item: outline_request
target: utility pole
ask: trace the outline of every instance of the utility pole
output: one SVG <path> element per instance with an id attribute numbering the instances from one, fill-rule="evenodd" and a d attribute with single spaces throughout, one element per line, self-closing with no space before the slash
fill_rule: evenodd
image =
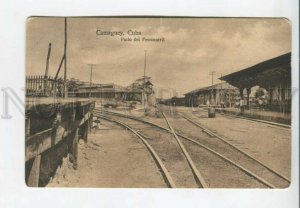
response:
<path id="1" fill-rule="evenodd" d="M 212 105 L 213 95 L 213 78 L 216 73 L 215 71 L 212 71 L 208 74 L 212 76 L 212 80 L 211 91 L 211 103 Z"/>
<path id="2" fill-rule="evenodd" d="M 96 65 L 94 64 L 88 64 L 90 67 L 90 87 L 89 98 L 91 98 L 91 91 L 92 83 L 92 79 L 93 67 Z"/>
<path id="3" fill-rule="evenodd" d="M 44 78 L 44 93 L 47 97 L 48 95 L 48 76 L 49 66 L 49 62 L 51 51 L 51 43 L 49 43 L 48 50 L 48 52 L 46 62 L 46 66 Z"/>
<path id="4" fill-rule="evenodd" d="M 147 50 L 145 50 L 145 54 L 144 65 L 144 70 L 143 85 L 143 91 L 144 97 L 143 95 L 144 103 L 144 112 L 146 112 L 146 101 L 147 103 L 146 90 L 145 82 L 146 76 L 145 78 L 146 74 L 146 62 Z"/>
<path id="5" fill-rule="evenodd" d="M 51 43 L 49 43 L 48 50 L 47 59 L 46 60 L 46 64 L 45 75 L 44 75 L 46 79 L 48 76 L 49 66 L 49 62 L 51 51 Z"/>
<path id="6" fill-rule="evenodd" d="M 64 32 L 65 36 L 63 37 L 65 37 L 64 46 L 64 97 L 67 98 L 68 96 L 67 81 L 67 19 L 66 16 L 64 20 L 65 25 Z"/>
<path id="7" fill-rule="evenodd" d="M 223 83 L 221 83 L 221 90 L 219 92 L 220 96 L 218 97 L 220 97 L 221 107 L 225 107 L 226 103 L 226 92 L 223 92 Z M 221 74 L 221 79 L 222 77 L 222 72 Z M 226 90 L 226 86 L 224 90 L 225 91 Z M 230 91 L 229 92 L 230 94 Z"/>
<path id="8" fill-rule="evenodd" d="M 212 76 L 212 87 L 213 85 L 213 78 L 216 73 L 215 71 L 212 71 L 208 74 Z"/>

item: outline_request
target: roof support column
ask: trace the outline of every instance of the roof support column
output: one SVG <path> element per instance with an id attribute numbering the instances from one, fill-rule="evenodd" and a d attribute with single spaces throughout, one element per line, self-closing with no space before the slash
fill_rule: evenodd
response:
<path id="1" fill-rule="evenodd" d="M 242 87 L 240 87 L 239 90 L 240 96 L 242 100 L 244 97 L 243 92 L 244 88 Z"/>
<path id="2" fill-rule="evenodd" d="M 250 99 L 251 87 L 247 88 L 246 87 L 247 97 L 247 104 L 249 111 L 250 109 Z"/>
<path id="3" fill-rule="evenodd" d="M 240 110 L 243 114 L 244 110 L 244 106 L 245 108 L 244 103 L 244 96 L 243 92 L 244 88 L 242 87 L 239 88 L 240 95 L 241 99 L 240 97 Z"/>

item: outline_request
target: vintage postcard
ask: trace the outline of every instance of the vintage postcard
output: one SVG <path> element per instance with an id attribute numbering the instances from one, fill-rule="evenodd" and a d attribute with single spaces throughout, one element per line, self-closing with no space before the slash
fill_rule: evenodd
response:
<path id="1" fill-rule="evenodd" d="M 289 187 L 291 179 L 291 26 L 286 18 L 198 18 L 176 17 L 31 17 L 27 19 L 26 42 L 26 95 L 25 140 L 25 181 L 29 187 L 86 187 L 109 188 L 245 188 L 280 189 Z"/>

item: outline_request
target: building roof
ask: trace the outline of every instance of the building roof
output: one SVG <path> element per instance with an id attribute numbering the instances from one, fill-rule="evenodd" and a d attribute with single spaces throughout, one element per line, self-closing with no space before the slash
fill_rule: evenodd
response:
<path id="1" fill-rule="evenodd" d="M 144 77 L 138 79 L 133 82 L 133 83 L 128 86 L 127 85 L 127 90 L 131 91 L 135 91 L 138 90 L 136 91 L 142 90 L 143 92 L 144 88 L 144 81 L 145 81 L 145 87 L 148 88 L 150 87 L 150 89 L 153 85 L 151 81 L 151 77 L 149 77 L 145 76 L 145 80 L 144 79 Z"/>
<path id="2" fill-rule="evenodd" d="M 91 89 L 91 92 L 126 92 L 126 88 L 118 85 L 116 85 L 112 83 L 107 83 L 109 84 L 92 84 L 92 86 L 88 85 L 79 86 L 78 88 L 78 92 L 82 93 L 86 92 L 90 92 Z"/>
<path id="3" fill-rule="evenodd" d="M 147 76 L 142 76 L 142 77 L 135 80 L 135 82 L 138 81 L 142 81 L 146 80 L 146 81 L 151 79 L 151 77 Z"/>
<path id="4" fill-rule="evenodd" d="M 223 83 L 214 84 L 216 85 L 209 86 L 198 88 L 189 92 L 188 92 L 183 95 L 195 94 L 206 91 L 211 91 L 213 89 L 233 89 L 231 90 L 237 89 L 237 88 L 225 82 L 221 82 Z"/>
<path id="5" fill-rule="evenodd" d="M 90 84 L 90 82 L 84 82 L 77 79 L 72 78 L 71 81 L 75 83 L 75 87 L 73 87 L 73 91 L 75 91 L 78 93 L 101 92 L 127 92 L 136 93 L 143 92 L 144 90 L 144 79 L 145 77 L 145 86 L 148 88 L 152 88 L 153 84 L 151 82 L 151 77 L 146 76 L 144 77 L 144 76 L 140 78 L 135 80 L 130 86 L 126 87 L 121 86 L 113 83 L 108 83 L 102 84 L 94 83 Z"/>
<path id="6" fill-rule="evenodd" d="M 291 81 L 291 53 L 287 53 L 277 57 L 270 59 L 247 68 L 241 70 L 227 75 L 220 78 L 219 79 L 227 82 L 236 87 L 241 88 L 248 88 L 252 87 L 256 85 L 267 88 L 268 87 L 272 87 L 279 84 L 279 83 L 284 84 L 289 84 Z"/>

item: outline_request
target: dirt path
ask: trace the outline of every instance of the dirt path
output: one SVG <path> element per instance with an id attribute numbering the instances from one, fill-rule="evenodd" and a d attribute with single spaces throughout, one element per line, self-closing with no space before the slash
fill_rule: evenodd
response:
<path id="1" fill-rule="evenodd" d="M 58 169 L 56 174 L 52 181 L 48 185 L 48 187 L 116 187 L 139 188 L 145 187 L 149 188 L 158 187 L 166 187 L 163 178 L 150 154 L 142 143 L 131 133 L 113 124 L 105 122 L 101 125 L 100 130 L 95 130 L 89 135 L 88 144 L 81 141 L 79 144 L 78 167 L 77 171 L 73 169 L 71 163 L 68 162 L 68 158 L 65 158 L 62 166 Z"/>

